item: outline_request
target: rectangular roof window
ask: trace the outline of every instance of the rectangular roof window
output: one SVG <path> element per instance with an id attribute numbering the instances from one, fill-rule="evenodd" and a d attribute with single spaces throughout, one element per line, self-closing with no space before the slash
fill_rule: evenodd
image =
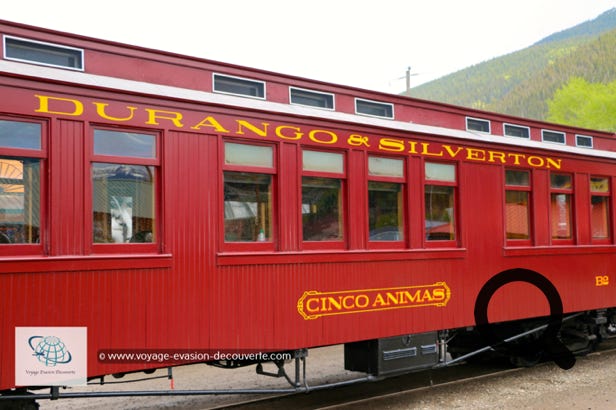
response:
<path id="1" fill-rule="evenodd" d="M 529 127 L 522 126 L 504 123 L 504 135 L 506 136 L 530 139 L 530 131 Z"/>
<path id="2" fill-rule="evenodd" d="M 466 129 L 470 131 L 476 131 L 486 133 L 490 133 L 490 121 L 486 120 L 468 117 L 466 119 Z"/>
<path id="3" fill-rule="evenodd" d="M 265 98 L 265 82 L 254 80 L 217 74 L 213 74 L 213 88 L 214 92 L 217 92 L 236 95 L 245 96 L 263 99 Z"/>
<path id="4" fill-rule="evenodd" d="M 334 109 L 334 96 L 333 94 L 314 91 L 291 87 L 290 88 L 290 103 L 295 104 L 315 107 L 329 109 Z"/>
<path id="5" fill-rule="evenodd" d="M 15 37 L 4 36 L 4 59 L 33 63 L 42 65 L 65 68 L 82 71 L 84 68 L 84 54 L 82 49 L 64 46 Z"/>
<path id="6" fill-rule="evenodd" d="M 561 132 L 545 130 L 542 130 L 542 141 L 563 144 L 567 143 L 566 142 L 565 137 L 565 133 Z"/>
<path id="7" fill-rule="evenodd" d="M 593 148 L 593 137 L 589 136 L 580 135 L 576 135 L 576 146 L 586 148 Z"/>
<path id="8" fill-rule="evenodd" d="M 393 110 L 393 104 L 379 102 L 355 98 L 356 114 L 362 114 L 376 117 L 387 118 L 391 119 L 394 117 Z"/>

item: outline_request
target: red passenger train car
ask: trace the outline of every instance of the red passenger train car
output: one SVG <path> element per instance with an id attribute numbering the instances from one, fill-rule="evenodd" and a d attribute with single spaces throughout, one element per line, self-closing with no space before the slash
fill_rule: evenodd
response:
<path id="1" fill-rule="evenodd" d="M 584 351 L 615 332 L 616 281 L 615 226 L 616 141 L 613 134 L 541 122 L 337 85 L 0 21 L 1 50 L 0 75 L 0 389 L 6 393 L 22 387 L 62 385 L 96 377 L 152 369 L 162 363 L 113 359 L 110 354 L 148 352 L 283 352 L 344 343 L 346 368 L 378 375 L 435 366 L 443 361 L 447 350 L 459 357 L 482 343 L 470 336 L 487 323 L 516 324 L 522 331 L 533 327 L 527 319 L 579 315 L 558 324 L 558 339 L 571 351 Z M 240 359 L 218 361 L 231 366 L 242 364 Z"/>

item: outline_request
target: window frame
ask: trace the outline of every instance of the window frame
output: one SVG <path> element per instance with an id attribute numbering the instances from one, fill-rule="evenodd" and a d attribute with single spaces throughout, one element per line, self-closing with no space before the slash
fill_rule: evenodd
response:
<path id="1" fill-rule="evenodd" d="M 491 132 L 491 121 L 489 120 L 473 117 L 471 117 L 467 116 L 465 120 L 466 130 L 472 132 L 478 132 L 484 134 L 490 134 Z M 487 125 L 487 131 L 483 130 L 474 129 L 469 126 L 471 123 L 478 124 Z"/>
<path id="2" fill-rule="evenodd" d="M 130 128 L 117 128 L 101 125 L 91 125 L 89 132 L 86 147 L 88 153 L 85 157 L 85 174 L 87 185 L 84 210 L 85 214 L 85 248 L 86 253 L 104 254 L 131 253 L 161 253 L 163 240 L 162 235 L 163 217 L 162 202 L 162 185 L 161 136 L 159 132 L 149 130 Z M 154 205 L 154 227 L 156 234 L 153 242 L 143 243 L 134 242 L 124 243 L 96 243 L 93 239 L 94 232 L 93 223 L 94 204 L 93 200 L 94 188 L 92 173 L 93 163 L 123 164 L 154 167 L 153 185 L 154 193 L 153 199 Z M 98 154 L 94 154 L 94 135 L 97 130 L 116 132 L 121 132 L 151 135 L 155 137 L 156 154 L 154 158 Z"/>
<path id="3" fill-rule="evenodd" d="M 405 249 L 408 242 L 409 233 L 407 224 L 409 219 L 408 210 L 407 186 L 408 188 L 407 173 L 408 164 L 405 157 L 397 157 L 373 154 L 369 153 L 366 157 L 367 193 L 367 214 L 368 218 L 367 222 L 367 241 L 369 249 Z M 369 212 L 370 214 L 369 193 L 369 182 L 376 182 L 395 183 L 400 185 L 401 205 L 401 214 L 402 222 L 400 227 L 402 238 L 397 240 L 371 240 L 370 235 Z M 402 161 L 402 176 L 370 175 L 369 162 L 371 157 L 398 160 Z"/>
<path id="4" fill-rule="evenodd" d="M 575 192 L 575 179 L 573 173 L 565 172 L 551 172 L 548 176 L 548 196 L 549 218 L 549 233 L 550 243 L 553 245 L 574 245 L 576 241 L 576 225 Z M 555 194 L 562 194 L 569 195 L 570 199 L 569 203 L 570 207 L 569 211 L 570 223 L 570 228 L 571 238 L 555 238 L 552 231 L 554 220 L 553 221 L 552 196 Z M 552 176 L 555 175 L 569 176 L 571 182 L 571 188 L 556 188 L 552 187 Z"/>
<path id="5" fill-rule="evenodd" d="M 515 138 L 519 138 L 523 139 L 530 140 L 531 136 L 531 134 L 530 127 L 516 124 L 507 123 L 503 123 L 503 135 L 507 137 Z M 527 136 L 522 136 L 512 135 L 508 133 L 507 132 L 508 127 L 510 128 L 527 131 L 526 132 Z"/>
<path id="6" fill-rule="evenodd" d="M 347 186 L 348 160 L 346 151 L 330 150 L 321 149 L 311 146 L 302 146 L 299 152 L 299 181 L 297 193 L 300 205 L 298 218 L 299 234 L 299 239 L 302 250 L 343 250 L 347 248 L 349 231 L 348 230 L 348 219 L 349 215 L 348 208 L 348 191 Z M 343 219 L 340 223 L 342 234 L 342 238 L 338 240 L 311 241 L 303 239 L 304 232 L 303 223 L 303 215 L 302 211 L 303 205 L 303 177 L 323 178 L 327 178 L 340 181 L 340 193 L 341 209 L 339 213 Z M 304 170 L 303 151 L 323 152 L 329 154 L 338 154 L 342 156 L 342 173 L 311 170 Z"/>
<path id="7" fill-rule="evenodd" d="M 566 133 L 564 132 L 545 129 L 541 129 L 541 136 L 542 142 L 553 144 L 566 145 Z M 551 134 L 555 136 L 557 135 L 562 136 L 562 141 L 551 141 L 546 139 L 546 134 Z"/>
<path id="8" fill-rule="evenodd" d="M 289 86 L 289 103 L 292 105 L 296 105 L 301 106 L 321 109 L 331 111 L 335 111 L 335 94 L 326 92 L 319 91 L 297 87 Z M 307 94 L 311 94 L 317 97 L 319 96 L 327 98 L 331 98 L 331 107 L 314 105 L 307 104 L 303 104 L 299 102 L 293 102 L 293 93 L 294 91 Z"/>
<path id="9" fill-rule="evenodd" d="M 503 185 L 504 189 L 503 208 L 504 212 L 503 217 L 503 231 L 505 242 L 507 246 L 531 246 L 534 242 L 534 226 L 533 203 L 533 172 L 529 169 L 522 169 L 504 168 L 503 177 Z M 522 192 L 527 192 L 528 198 L 527 220 L 529 233 L 529 238 L 525 239 L 507 238 L 507 222 L 506 197 L 507 191 Z M 522 172 L 526 172 L 528 175 L 528 185 L 507 185 L 506 174 L 507 171 Z"/>
<path id="10" fill-rule="evenodd" d="M 250 78 L 243 77 L 231 75 L 220 73 L 212 73 L 212 92 L 221 94 L 230 95 L 261 100 L 265 100 L 267 95 L 267 85 L 265 81 L 257 80 Z M 217 81 L 216 82 L 217 77 L 224 78 L 231 81 L 236 80 L 240 82 L 247 83 L 252 83 L 257 91 L 261 91 L 259 90 L 262 89 L 262 95 L 254 95 L 221 90 L 216 89 Z"/>
<path id="11" fill-rule="evenodd" d="M 613 210 L 613 183 L 612 178 L 606 175 L 598 175 L 592 174 L 588 176 L 589 186 L 589 198 L 591 202 L 589 205 L 590 237 L 591 243 L 599 245 L 612 244 L 613 242 L 613 217 L 614 219 Z M 607 238 L 595 238 L 593 235 L 592 212 L 592 197 L 606 197 L 608 202 L 607 207 L 607 216 L 608 218 L 606 226 L 607 230 Z M 606 192 L 592 191 L 592 178 L 603 178 L 607 179 L 608 187 L 608 191 Z"/>
<path id="12" fill-rule="evenodd" d="M 430 160 L 424 160 L 422 163 L 422 217 L 423 243 L 425 248 L 457 248 L 461 246 L 461 235 L 460 216 L 459 185 L 460 175 L 459 164 L 455 162 L 436 161 Z M 435 239 L 428 239 L 426 224 L 426 209 L 425 205 L 426 193 L 426 186 L 444 186 L 453 188 L 453 201 L 454 205 L 453 215 L 454 221 L 453 226 L 455 235 L 453 239 L 445 239 L 441 240 Z M 426 165 L 430 163 L 433 164 L 450 165 L 454 167 L 454 171 L 455 181 L 433 180 L 428 180 L 426 176 Z"/>
<path id="13" fill-rule="evenodd" d="M 47 42 L 9 35 L 3 35 L 3 58 L 6 60 L 44 66 L 65 69 L 74 71 L 85 72 L 85 56 L 84 49 Z M 50 49 L 55 48 L 60 55 L 62 51 L 70 51 L 76 54 L 73 55 L 79 57 L 79 66 L 75 67 L 64 65 L 53 64 L 35 60 L 12 57 L 8 55 L 9 47 L 6 41 L 14 40 L 18 42 L 31 44 L 35 49 L 37 45 L 43 47 Z"/>
<path id="14" fill-rule="evenodd" d="M 577 134 L 575 136 L 575 141 L 576 147 L 584 148 L 589 149 L 593 149 L 594 147 L 594 143 L 593 138 L 592 136 Z M 583 140 L 581 139 L 585 139 L 590 142 L 590 145 L 586 145 L 580 144 L 580 140 Z"/>
<path id="15" fill-rule="evenodd" d="M 252 251 L 273 252 L 277 250 L 279 233 L 278 232 L 278 220 L 279 216 L 278 205 L 278 164 L 277 145 L 252 141 L 245 141 L 225 138 L 221 140 L 219 151 L 219 156 L 221 159 L 219 198 L 223 198 L 220 204 L 219 217 L 220 222 L 219 231 L 219 249 L 224 252 L 243 252 Z M 225 209 L 224 204 L 225 172 L 231 172 L 238 172 L 256 174 L 266 174 L 271 176 L 272 193 L 271 208 L 271 238 L 263 242 L 259 241 L 252 242 L 244 241 L 225 241 Z M 268 147 L 272 149 L 272 167 L 246 165 L 230 164 L 225 163 L 225 144 L 228 143 L 250 146 Z"/>
<path id="16" fill-rule="evenodd" d="M 374 118 L 391 119 L 395 118 L 394 104 L 378 101 L 361 98 L 355 97 L 354 104 L 355 114 Z M 367 106 L 382 107 L 387 111 L 387 107 L 391 111 L 391 115 L 379 115 L 362 112 L 359 109 L 359 103 L 364 104 L 364 102 Z"/>
<path id="17" fill-rule="evenodd" d="M 48 145 L 47 147 L 48 126 L 47 122 L 35 119 L 18 117 L 0 116 L 0 120 L 14 122 L 19 122 L 32 123 L 40 125 L 41 149 L 18 148 L 0 147 L 0 156 L 5 157 L 39 159 L 39 184 L 39 219 L 39 237 L 40 239 L 38 243 L 20 243 L 2 244 L 5 246 L 0 246 L 0 256 L 21 256 L 44 255 L 48 246 L 47 241 L 49 237 L 49 230 L 47 219 L 49 208 L 49 199 L 47 191 L 48 171 Z"/>

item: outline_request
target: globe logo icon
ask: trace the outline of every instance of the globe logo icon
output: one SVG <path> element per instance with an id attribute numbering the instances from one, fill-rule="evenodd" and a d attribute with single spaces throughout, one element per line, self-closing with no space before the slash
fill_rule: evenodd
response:
<path id="1" fill-rule="evenodd" d="M 39 362 L 40 362 L 49 367 L 55 366 L 58 364 L 65 364 L 70 362 L 72 358 L 70 353 L 61 339 L 55 336 L 33 336 L 29 338 L 29 344 Z"/>

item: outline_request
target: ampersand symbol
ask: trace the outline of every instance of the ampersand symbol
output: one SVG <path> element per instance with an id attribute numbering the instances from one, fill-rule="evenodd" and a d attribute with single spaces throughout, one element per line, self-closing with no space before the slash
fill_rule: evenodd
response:
<path id="1" fill-rule="evenodd" d="M 369 142 L 369 137 L 356 134 L 351 134 L 353 135 L 350 135 L 347 141 L 348 144 L 354 146 L 358 146 L 363 145 L 367 147 L 370 147 Z"/>

